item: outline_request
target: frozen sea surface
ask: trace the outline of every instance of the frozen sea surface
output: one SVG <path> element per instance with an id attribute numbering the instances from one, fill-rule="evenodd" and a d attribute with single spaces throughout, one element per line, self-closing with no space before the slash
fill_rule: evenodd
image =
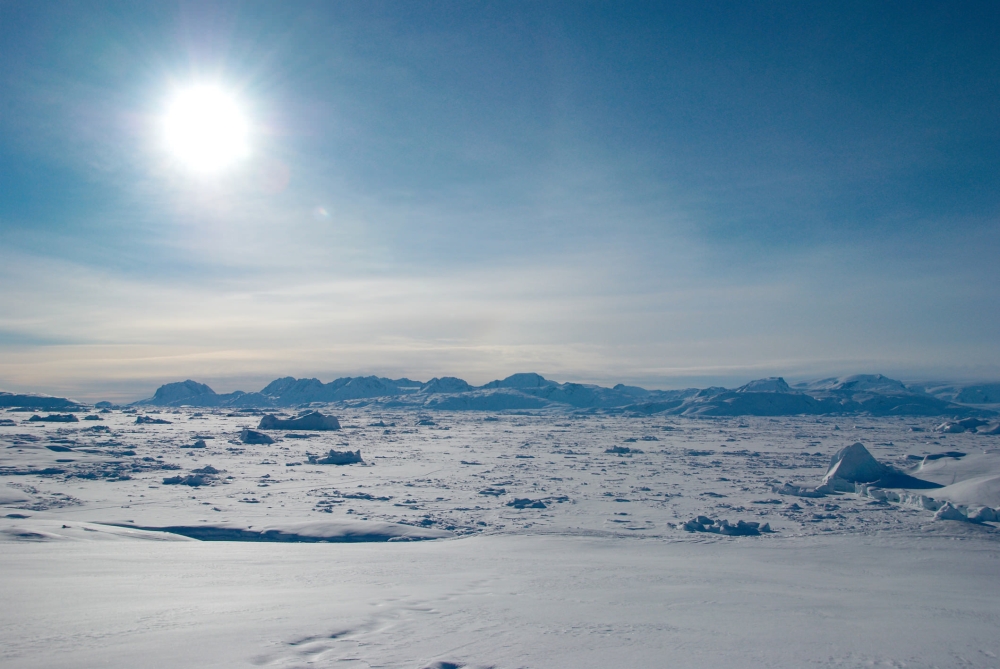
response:
<path id="1" fill-rule="evenodd" d="M 773 667 L 1000 667 L 1000 554 L 996 524 L 932 520 L 933 511 L 850 493 L 809 499 L 776 494 L 777 483 L 817 484 L 838 448 L 860 440 L 880 461 L 925 477 L 974 498 L 993 489 L 976 481 L 999 474 L 1000 436 L 933 433 L 934 419 L 759 418 L 698 420 L 592 415 L 392 414 L 340 409 L 341 431 L 296 435 L 273 431 L 274 445 L 247 445 L 237 439 L 243 427 L 255 428 L 259 417 L 188 411 L 150 415 L 170 423 L 136 425 L 136 415 L 117 412 L 71 425 L 24 422 L 27 414 L 5 413 L 15 424 L 0 426 L 0 620 L 0 665 L 14 667 L 499 667 L 720 666 Z M 754 538 L 683 532 L 682 522 L 696 516 L 768 523 L 776 532 Z M 364 465 L 309 465 L 309 455 L 360 448 Z M 924 455 L 966 453 L 921 461 Z"/>

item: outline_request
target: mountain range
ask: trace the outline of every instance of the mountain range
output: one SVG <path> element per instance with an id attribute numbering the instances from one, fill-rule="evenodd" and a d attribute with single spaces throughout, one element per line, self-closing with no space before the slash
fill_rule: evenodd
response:
<path id="1" fill-rule="evenodd" d="M 389 407 L 435 410 L 501 410 L 558 409 L 625 411 L 641 414 L 663 414 L 693 416 L 772 416 L 810 414 L 850 414 L 926 416 L 962 416 L 994 414 L 990 408 L 967 404 L 986 404 L 990 402 L 961 402 L 965 398 L 993 400 L 997 394 L 995 384 L 959 387 L 950 386 L 936 394 L 923 387 L 911 387 L 882 375 L 858 375 L 790 385 L 780 376 L 756 380 L 734 389 L 718 387 L 675 390 L 651 390 L 619 384 L 611 388 L 590 384 L 560 383 L 533 373 L 520 373 L 476 387 L 456 377 L 434 378 L 427 382 L 371 376 L 345 377 L 326 383 L 314 379 L 278 378 L 257 392 L 216 393 L 209 386 L 190 380 L 162 385 L 151 398 L 134 403 L 138 406 L 264 408 L 295 407 L 329 403 L 374 404 Z"/>

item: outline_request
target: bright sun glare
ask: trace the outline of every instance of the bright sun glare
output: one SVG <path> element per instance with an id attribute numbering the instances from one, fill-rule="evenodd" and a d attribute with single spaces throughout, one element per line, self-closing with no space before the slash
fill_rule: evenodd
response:
<path id="1" fill-rule="evenodd" d="M 249 124 L 236 99 L 232 95 L 217 87 L 208 85 L 197 85 L 177 92 L 169 105 L 164 119 L 166 145 L 170 153 L 189 169 L 200 174 L 217 173 L 249 155 Z"/>

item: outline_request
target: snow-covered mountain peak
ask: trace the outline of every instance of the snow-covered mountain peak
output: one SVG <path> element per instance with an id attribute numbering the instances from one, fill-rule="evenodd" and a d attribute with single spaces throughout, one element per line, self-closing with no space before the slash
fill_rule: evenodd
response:
<path id="1" fill-rule="evenodd" d="M 786 393 L 794 392 L 782 377 L 771 377 L 763 379 L 753 380 L 737 389 L 736 392 L 763 392 Z"/>

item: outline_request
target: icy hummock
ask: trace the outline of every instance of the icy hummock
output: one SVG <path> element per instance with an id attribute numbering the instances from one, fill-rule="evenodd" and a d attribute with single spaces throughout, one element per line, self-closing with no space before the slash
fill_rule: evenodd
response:
<path id="1" fill-rule="evenodd" d="M 257 427 L 258 430 L 306 430 L 323 431 L 340 430 L 341 426 L 337 418 L 333 416 L 327 416 L 318 411 L 308 411 L 292 419 L 281 419 L 271 413 L 262 417 Z"/>
<path id="2" fill-rule="evenodd" d="M 890 471 L 887 467 L 878 462 L 860 442 L 856 442 L 841 449 L 832 457 L 829 469 L 823 479 L 823 484 L 827 484 L 836 479 L 841 479 L 852 483 L 861 482 L 875 482 L 884 477 Z"/>

